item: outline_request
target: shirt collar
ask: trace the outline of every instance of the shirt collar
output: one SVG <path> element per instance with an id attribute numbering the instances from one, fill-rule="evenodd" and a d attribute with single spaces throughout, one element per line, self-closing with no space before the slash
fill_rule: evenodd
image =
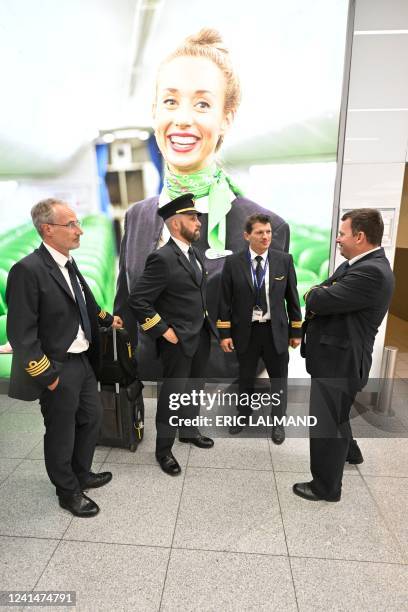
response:
<path id="1" fill-rule="evenodd" d="M 367 255 L 381 249 L 381 246 L 379 246 L 372 249 L 354 257 L 348 261 L 350 267 L 352 265 Z"/>
<path id="2" fill-rule="evenodd" d="M 250 258 L 251 256 L 251 261 L 252 261 L 259 255 L 255 252 L 250 248 L 249 247 Z M 265 264 L 268 256 L 268 248 L 261 256 Z"/>
<path id="3" fill-rule="evenodd" d="M 188 254 L 188 250 L 191 245 L 188 244 L 172 236 L 173 241 L 177 244 L 177 246 L 184 252 L 182 253 Z"/>
<path id="4" fill-rule="evenodd" d="M 49 245 L 47 243 L 43 242 L 44 247 L 46 248 L 52 257 L 60 267 L 65 267 L 67 261 L 72 261 L 72 259 L 70 255 L 67 259 L 67 257 Z"/>

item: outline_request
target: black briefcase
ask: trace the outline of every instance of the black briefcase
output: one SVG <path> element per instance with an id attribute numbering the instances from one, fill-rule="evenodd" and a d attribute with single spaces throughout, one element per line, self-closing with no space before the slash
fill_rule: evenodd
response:
<path id="1" fill-rule="evenodd" d="M 101 358 L 101 364 L 98 379 L 102 385 L 113 385 L 117 383 L 122 386 L 126 386 L 139 378 L 136 359 L 132 347 L 129 335 L 126 329 L 117 329 L 110 327 L 107 328 L 101 327 L 99 331 Z"/>
<path id="2" fill-rule="evenodd" d="M 134 453 L 142 440 L 144 432 L 144 405 L 142 392 L 143 384 L 137 376 L 137 367 L 126 330 L 118 330 L 111 328 L 101 328 L 102 367 L 99 378 L 99 392 L 103 410 L 101 429 L 97 443 L 100 445 L 127 448 Z"/>

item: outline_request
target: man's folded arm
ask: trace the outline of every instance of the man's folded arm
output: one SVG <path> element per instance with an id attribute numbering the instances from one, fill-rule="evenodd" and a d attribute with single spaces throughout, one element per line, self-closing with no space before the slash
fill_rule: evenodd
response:
<path id="1" fill-rule="evenodd" d="M 373 268 L 350 270 L 346 275 L 330 286 L 326 287 L 323 286 L 315 287 L 306 295 L 306 309 L 317 315 L 327 315 L 351 312 L 361 310 L 370 306 L 372 307 L 382 281 L 380 272 Z"/>

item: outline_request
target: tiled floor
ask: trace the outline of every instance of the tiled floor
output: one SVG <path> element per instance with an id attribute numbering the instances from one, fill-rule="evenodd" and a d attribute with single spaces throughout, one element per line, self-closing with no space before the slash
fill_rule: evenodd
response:
<path id="1" fill-rule="evenodd" d="M 146 437 L 135 454 L 119 449 L 97 448 L 94 469 L 113 471 L 113 482 L 91 493 L 102 509 L 95 519 L 77 519 L 59 508 L 45 471 L 42 456 L 42 421 L 38 405 L 14 401 L 0 396 L 0 590 L 76 590 L 77 610 L 86 611 L 246 611 L 250 610 L 305 611 L 402 612 L 408 609 L 408 438 L 360 439 L 365 461 L 360 467 L 346 467 L 342 500 L 338 504 L 307 502 L 293 495 L 291 488 L 295 481 L 308 479 L 308 440 L 290 438 L 279 448 L 266 439 L 217 439 L 213 450 L 202 450 L 177 442 L 174 451 L 183 468 L 181 476 L 172 479 L 161 472 L 154 459 L 154 400 L 147 399 Z M 408 402 L 408 388 L 401 380 L 396 389 L 401 407 Z"/>

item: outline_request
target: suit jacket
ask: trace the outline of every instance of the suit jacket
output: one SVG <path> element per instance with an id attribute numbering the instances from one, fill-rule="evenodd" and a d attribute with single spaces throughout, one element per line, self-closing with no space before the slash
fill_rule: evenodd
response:
<path id="1" fill-rule="evenodd" d="M 121 315 L 135 345 L 137 340 L 138 332 L 137 318 L 128 303 L 129 293 L 135 293 L 136 285 L 143 272 L 148 255 L 156 249 L 163 229 L 163 221 L 157 214 L 159 197 L 155 196 L 137 203 L 129 208 L 125 217 L 125 230 L 121 245 L 117 289 L 114 312 Z M 259 213 L 270 215 L 272 222 L 275 247 L 280 250 L 288 251 L 290 233 L 288 224 L 279 216 L 246 198 L 238 197 L 232 203 L 232 207 L 226 218 L 226 248 L 238 253 L 246 245 L 243 235 L 245 220 L 250 214 Z M 199 251 L 208 273 L 206 290 L 208 311 L 211 319 L 215 321 L 218 315 L 221 274 L 225 258 L 209 259 L 204 255 L 208 248 L 207 235 L 208 214 L 204 214 L 200 217 L 201 227 L 201 237 L 194 247 Z M 154 362 L 154 354 L 150 347 L 151 342 L 142 336 L 138 349 L 141 377 L 152 381 L 160 374 L 158 364 Z M 238 365 L 233 366 L 231 356 L 225 362 L 225 356 L 216 346 L 211 355 L 208 371 L 209 375 L 228 377 L 236 375 L 231 370 Z"/>
<path id="2" fill-rule="evenodd" d="M 9 392 L 10 397 L 30 401 L 39 398 L 43 390 L 57 378 L 66 359 L 67 351 L 77 334 L 80 320 L 79 309 L 66 281 L 58 265 L 42 244 L 38 249 L 15 264 L 10 270 L 6 292 L 6 300 L 8 304 L 7 335 L 13 350 Z M 73 263 L 84 293 L 89 319 L 91 324 L 92 340 L 87 354 L 94 371 L 98 371 L 100 358 L 98 325 L 110 326 L 114 318 L 98 306 L 85 280 L 73 261 Z"/>
<path id="3" fill-rule="evenodd" d="M 306 357 L 307 370 L 313 377 L 349 379 L 351 386 L 358 390 L 364 387 L 367 382 L 372 360 L 373 345 L 379 327 L 388 309 L 394 288 L 394 275 L 382 248 L 367 255 L 350 266 L 345 262 L 336 270 L 332 276 L 318 286 L 311 289 L 306 296 L 306 320 L 304 324 L 304 339 L 302 355 Z"/>
<path id="4" fill-rule="evenodd" d="M 145 269 L 129 298 L 129 306 L 133 309 L 142 329 L 153 339 L 158 339 L 169 327 L 173 328 L 179 339 L 183 352 L 188 356 L 192 356 L 198 348 L 201 330 L 206 319 L 209 327 L 217 334 L 214 324 L 209 320 L 206 303 L 206 271 L 199 252 L 193 249 L 202 269 L 201 284 L 197 282 L 194 271 L 186 256 L 171 238 L 168 243 L 148 256 Z"/>
<path id="5" fill-rule="evenodd" d="M 240 252 L 227 258 L 224 265 L 221 281 L 221 293 L 217 325 L 221 338 L 232 337 L 237 353 L 245 353 L 250 339 L 252 315 L 255 299 L 255 290 L 248 255 L 248 247 Z M 272 334 L 277 352 L 282 353 L 288 350 L 288 337 L 300 337 L 301 333 L 302 318 L 297 289 L 297 281 L 292 256 L 286 253 L 270 248 L 268 253 L 269 299 L 271 318 L 269 324 L 272 329 Z"/>

